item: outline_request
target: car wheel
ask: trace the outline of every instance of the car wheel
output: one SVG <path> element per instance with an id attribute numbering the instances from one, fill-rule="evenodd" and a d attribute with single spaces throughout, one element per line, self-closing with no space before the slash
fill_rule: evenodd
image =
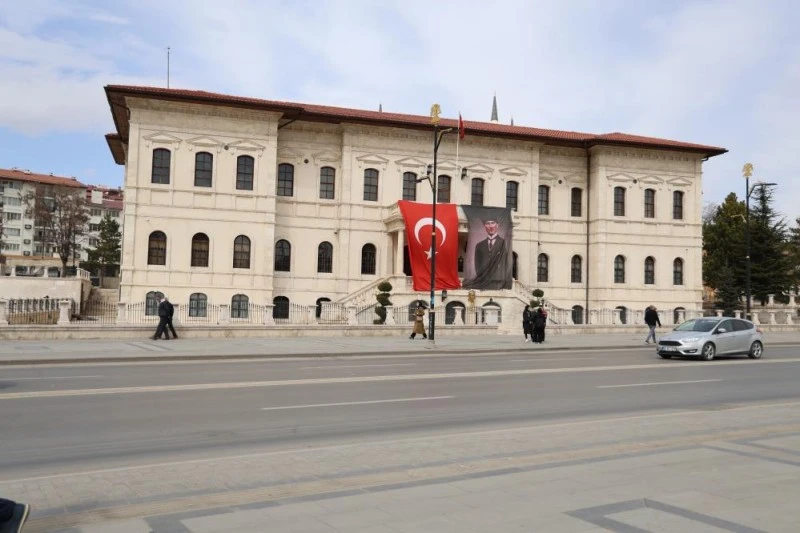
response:
<path id="1" fill-rule="evenodd" d="M 710 361 L 714 359 L 716 351 L 714 343 L 708 342 L 703 347 L 701 353 L 702 358 L 707 361 Z"/>
<path id="2" fill-rule="evenodd" d="M 748 356 L 753 359 L 760 359 L 763 354 L 763 344 L 759 341 L 754 341 L 751 346 L 749 351 Z"/>
<path id="3" fill-rule="evenodd" d="M 664 353 L 659 353 L 659 356 L 663 359 L 671 359 L 673 355 Z"/>

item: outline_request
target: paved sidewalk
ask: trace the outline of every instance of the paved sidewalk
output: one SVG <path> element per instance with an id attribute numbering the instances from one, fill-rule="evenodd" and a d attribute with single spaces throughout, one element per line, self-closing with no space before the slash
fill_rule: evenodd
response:
<path id="1" fill-rule="evenodd" d="M 435 342 L 421 339 L 411 340 L 404 336 L 368 337 L 316 337 L 258 338 L 153 340 L 146 338 L 139 340 L 74 340 L 0 341 L 0 365 L 37 364 L 81 362 L 110 362 L 229 359 L 237 358 L 343 356 L 366 355 L 435 355 L 482 353 L 534 353 L 538 351 L 596 349 L 654 349 L 643 342 L 644 335 L 618 334 L 548 335 L 544 344 L 538 345 L 524 342 L 522 335 L 491 334 L 484 336 L 439 336 Z M 800 332 L 764 334 L 767 357 L 770 346 L 785 345 L 800 345 Z"/>

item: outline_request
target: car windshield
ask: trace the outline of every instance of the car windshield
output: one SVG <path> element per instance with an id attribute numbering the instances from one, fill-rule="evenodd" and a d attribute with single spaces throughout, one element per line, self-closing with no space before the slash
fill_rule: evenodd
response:
<path id="1" fill-rule="evenodd" d="M 674 330 L 679 331 L 686 331 L 709 332 L 718 324 L 718 320 L 696 319 L 692 319 L 681 324 Z"/>

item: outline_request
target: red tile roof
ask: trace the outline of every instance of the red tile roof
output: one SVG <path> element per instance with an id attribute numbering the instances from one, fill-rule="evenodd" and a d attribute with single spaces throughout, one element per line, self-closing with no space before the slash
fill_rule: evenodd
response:
<path id="1" fill-rule="evenodd" d="M 124 164 L 124 154 L 120 146 L 127 143 L 129 131 L 129 113 L 125 97 L 140 97 L 214 105 L 221 105 L 282 112 L 284 119 L 299 119 L 311 121 L 339 123 L 347 122 L 421 129 L 431 128 L 429 116 L 394 113 L 279 101 L 227 95 L 204 91 L 153 87 L 108 85 L 105 89 L 117 131 L 105 136 L 117 163 Z M 597 134 L 565 131 L 473 121 L 463 121 L 468 135 L 513 138 L 566 146 L 622 145 L 699 153 L 710 157 L 728 152 L 725 148 L 621 133 Z M 457 119 L 443 119 L 440 126 L 458 128 Z"/>
<path id="2" fill-rule="evenodd" d="M 73 177 L 63 177 L 50 174 L 37 174 L 26 170 L 12 169 L 0 169 L 0 179 L 5 179 L 38 183 L 49 185 L 70 187 L 83 188 L 86 186 Z"/>

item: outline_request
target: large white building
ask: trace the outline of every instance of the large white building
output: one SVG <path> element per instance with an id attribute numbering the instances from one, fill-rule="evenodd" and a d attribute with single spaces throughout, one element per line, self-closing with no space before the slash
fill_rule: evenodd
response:
<path id="1" fill-rule="evenodd" d="M 244 302 L 285 305 L 286 301 L 308 305 L 327 300 L 346 303 L 374 300 L 374 286 L 382 279 L 392 280 L 395 305 L 428 297 L 409 288 L 403 222 L 396 203 L 403 198 L 430 203 L 433 194 L 427 183 L 415 183 L 432 161 L 433 130 L 430 117 L 272 101 L 186 90 L 108 85 L 106 92 L 117 131 L 106 136 L 116 163 L 126 166 L 121 302 L 141 302 L 153 291 L 168 292 L 173 302 L 229 304 L 233 312 Z M 470 121 L 456 161 L 456 135 L 445 137 L 438 154 L 439 198 L 442 202 L 514 208 L 515 287 L 511 290 L 477 293 L 476 306 L 492 300 L 513 317 L 529 298 L 531 288 L 541 288 L 553 307 L 576 310 L 625 308 L 637 311 L 652 303 L 666 309 L 699 309 L 702 299 L 701 251 L 702 162 L 725 152 L 723 148 L 617 133 L 599 135 Z M 449 291 L 447 303 L 467 303 L 467 291 Z M 461 214 L 462 246 L 466 241 L 466 221 Z M 442 127 L 456 127 L 456 121 L 442 119 Z"/>

